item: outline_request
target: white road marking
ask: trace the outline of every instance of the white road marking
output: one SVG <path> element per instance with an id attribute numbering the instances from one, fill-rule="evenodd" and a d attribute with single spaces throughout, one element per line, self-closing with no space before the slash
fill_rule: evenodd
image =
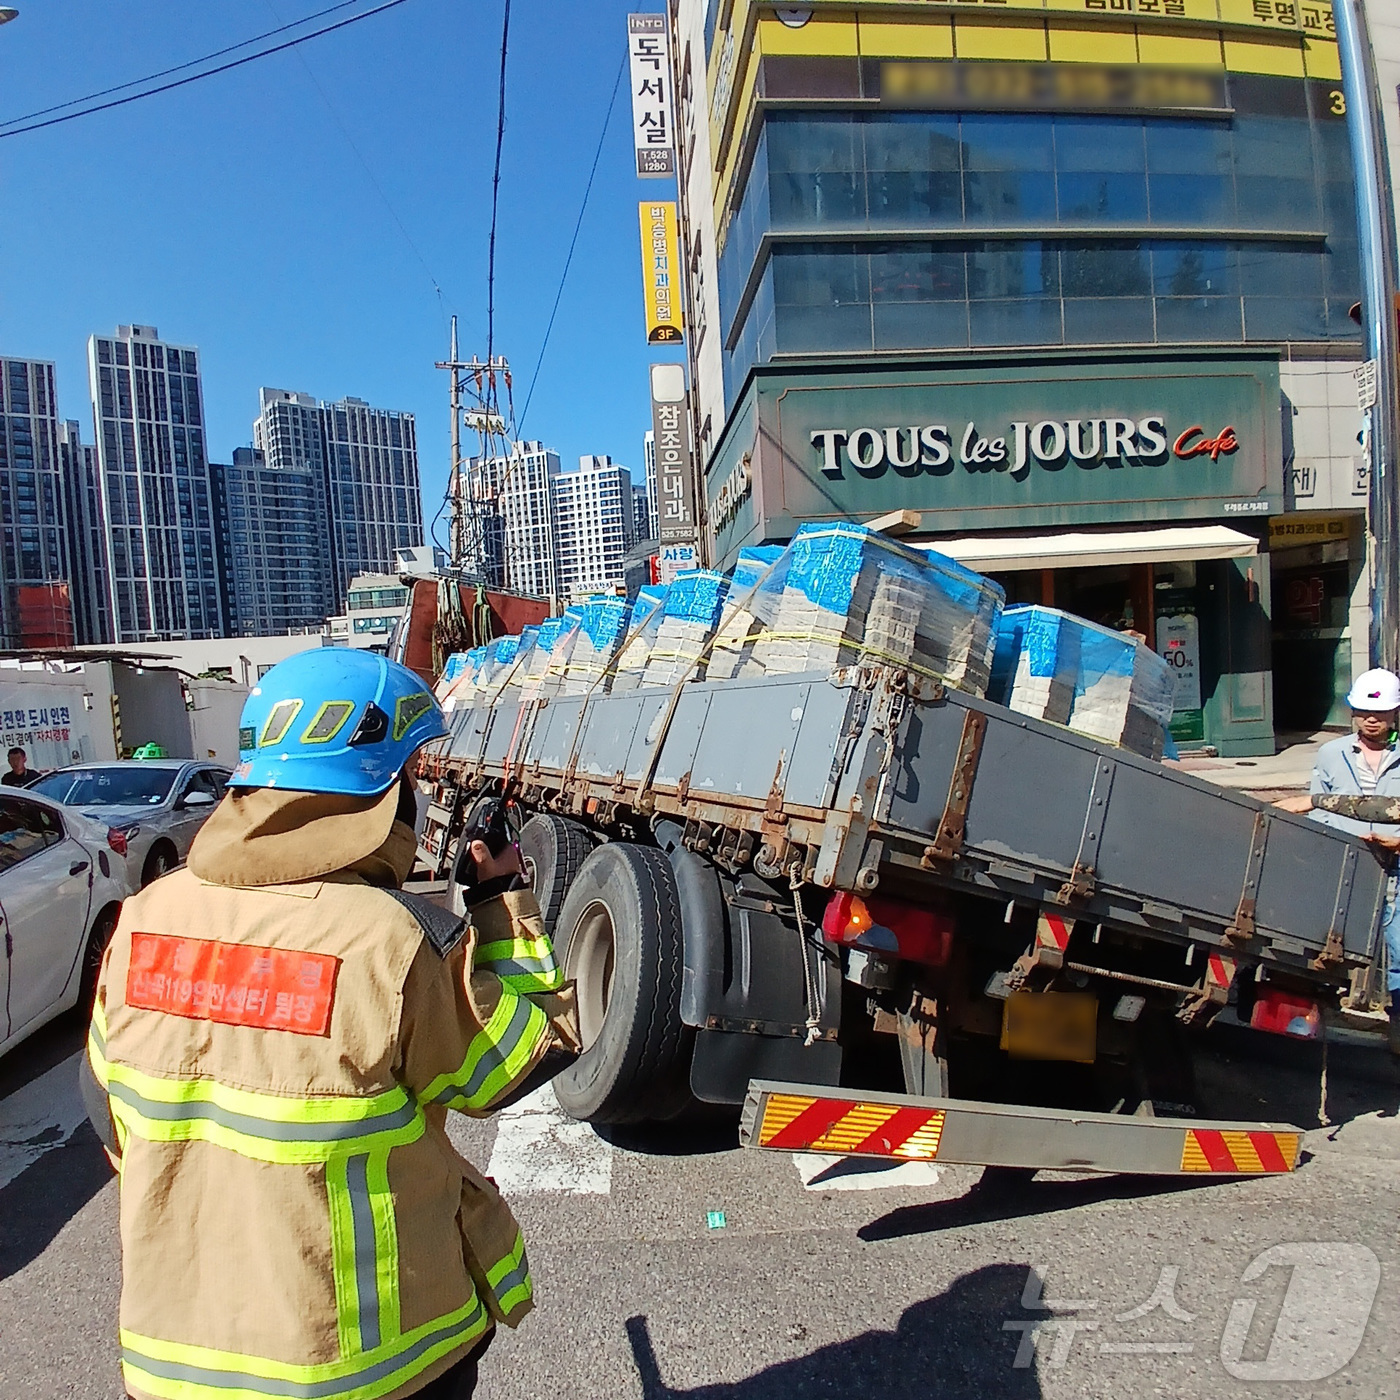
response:
<path id="1" fill-rule="evenodd" d="M 498 1115 L 496 1138 L 486 1172 L 506 1195 L 551 1192 L 579 1195 L 610 1195 L 614 1149 L 587 1124 L 570 1119 L 559 1107 L 552 1088 L 548 1084 Z"/>
<path id="2" fill-rule="evenodd" d="M 794 1154 L 793 1160 L 804 1186 L 811 1191 L 866 1190 L 900 1187 L 929 1187 L 940 1180 L 940 1170 L 934 1163 L 923 1161 L 887 1162 L 874 1159 L 808 1153 Z"/>
<path id="3" fill-rule="evenodd" d="M 78 1087 L 78 1066 L 82 1051 L 78 1052 L 0 1101 L 0 1190 L 4 1189 L 28 1167 L 52 1150 L 64 1144 L 87 1116 Z"/>

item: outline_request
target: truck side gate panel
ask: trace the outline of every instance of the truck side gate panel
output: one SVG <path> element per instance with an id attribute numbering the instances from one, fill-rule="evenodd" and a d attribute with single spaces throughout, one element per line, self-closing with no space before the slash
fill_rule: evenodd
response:
<path id="1" fill-rule="evenodd" d="M 710 706 L 696 755 L 690 785 L 694 792 L 718 791 L 760 802 L 766 800 L 778 773 L 774 755 L 782 755 L 784 769 L 795 747 L 802 717 L 806 686 L 784 687 L 784 698 L 791 694 L 792 704 L 757 704 L 754 688 L 743 685 L 710 686 Z"/>
<path id="2" fill-rule="evenodd" d="M 655 772 L 655 782 L 663 788 L 676 787 L 685 777 L 693 782 L 698 774 L 696 757 L 713 696 L 711 690 L 702 686 L 686 686 L 662 742 L 661 756 Z"/>
<path id="3" fill-rule="evenodd" d="M 785 770 L 783 788 L 785 799 L 794 805 L 820 809 L 833 804 L 838 783 L 845 770 L 846 735 L 850 734 L 852 751 L 858 738 L 858 721 L 865 711 L 868 700 L 856 690 L 820 683 L 792 688 L 800 694 L 794 696 L 793 704 L 801 709 L 798 733 Z"/>
<path id="4" fill-rule="evenodd" d="M 1096 870 L 1099 882 L 1117 891 L 1196 914 L 1215 923 L 1230 924 L 1236 916 L 1249 866 L 1256 812 L 1252 804 L 1217 790 L 1203 792 L 1169 777 L 1161 767 L 1141 767 L 1129 762 L 1116 762 Z"/>

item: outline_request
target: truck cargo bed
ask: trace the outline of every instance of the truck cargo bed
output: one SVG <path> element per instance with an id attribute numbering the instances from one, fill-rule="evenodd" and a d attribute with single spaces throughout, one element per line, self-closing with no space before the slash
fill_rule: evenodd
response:
<path id="1" fill-rule="evenodd" d="M 1364 845 L 1346 835 L 1105 744 L 897 670 L 861 667 L 838 672 L 687 684 L 668 690 L 476 704 L 451 715 L 451 736 L 430 752 L 428 767 L 471 788 L 496 779 L 534 801 L 582 814 L 665 814 L 692 825 L 711 852 L 755 853 L 766 866 L 786 871 L 795 857 L 813 885 L 865 891 L 936 886 L 1064 909 L 1066 916 L 1173 942 L 1222 947 L 1281 967 L 1337 973 L 1373 958 L 1385 892 L 1385 872 Z"/>

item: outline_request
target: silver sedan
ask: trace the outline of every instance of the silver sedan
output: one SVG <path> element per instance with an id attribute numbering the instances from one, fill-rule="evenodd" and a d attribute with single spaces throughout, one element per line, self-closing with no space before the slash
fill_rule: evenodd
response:
<path id="1" fill-rule="evenodd" d="M 207 762 L 157 759 L 142 759 L 100 764 L 89 764 L 59 769 L 36 782 L 31 789 L 124 833 L 131 871 L 139 872 L 142 888 L 183 862 L 198 830 L 223 797 L 230 770 Z"/>

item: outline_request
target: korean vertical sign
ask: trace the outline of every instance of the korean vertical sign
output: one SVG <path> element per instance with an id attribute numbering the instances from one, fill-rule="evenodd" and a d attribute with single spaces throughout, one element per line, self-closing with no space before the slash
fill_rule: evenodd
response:
<path id="1" fill-rule="evenodd" d="M 676 203 L 672 201 L 642 201 L 639 211 L 647 323 L 647 344 L 652 345 L 678 344 L 684 339 L 679 262 L 679 241 Z"/>
<path id="2" fill-rule="evenodd" d="M 667 22 L 666 15 L 646 13 L 628 15 L 629 52 L 637 175 L 641 178 L 667 178 L 675 175 L 675 143 L 672 122 L 671 75 Z"/>
<path id="3" fill-rule="evenodd" d="M 656 463 L 658 531 L 661 544 L 694 542 L 698 535 L 693 492 L 693 457 L 690 438 L 685 368 L 679 363 L 654 364 L 650 369 L 653 424 Z"/>

